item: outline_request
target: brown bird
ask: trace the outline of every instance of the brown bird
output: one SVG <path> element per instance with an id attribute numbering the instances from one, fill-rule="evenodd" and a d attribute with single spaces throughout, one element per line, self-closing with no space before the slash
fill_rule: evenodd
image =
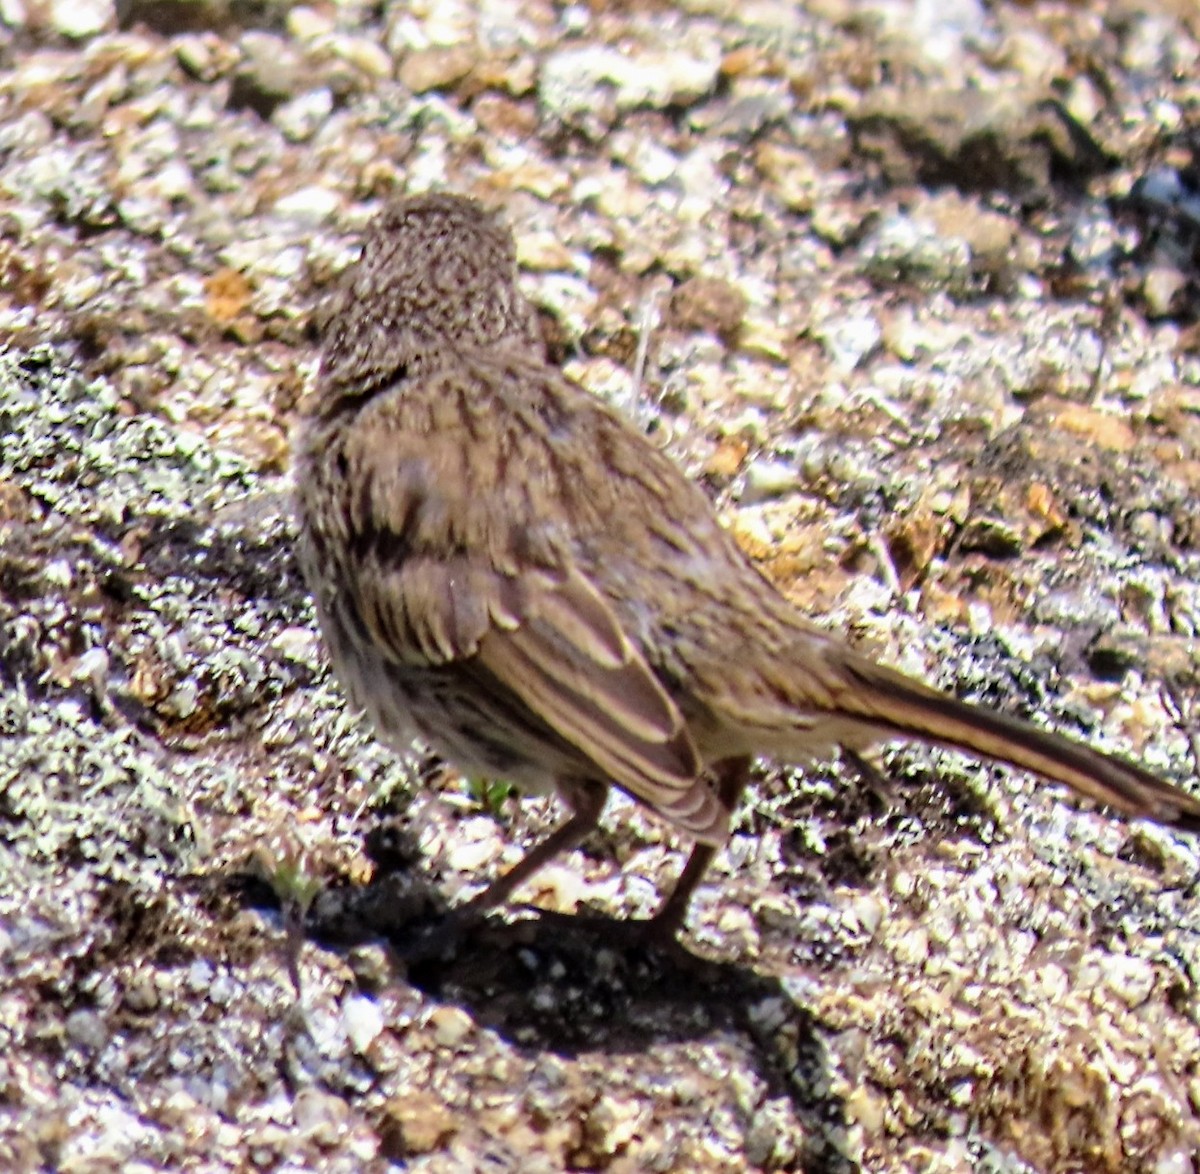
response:
<path id="1" fill-rule="evenodd" d="M 297 477 L 303 563 L 336 670 L 354 703 L 367 710 L 382 737 L 401 746 L 418 736 L 467 774 L 508 780 L 526 791 L 559 793 L 572 816 L 464 908 L 474 914 L 501 902 L 556 855 L 577 845 L 596 825 L 610 787 L 615 785 L 694 839 L 695 846 L 676 886 L 650 925 L 674 934 L 708 865 L 725 840 L 754 755 L 790 762 L 897 738 L 917 739 L 1023 768 L 1127 814 L 1200 830 L 1200 800 L 1127 762 L 987 709 L 970 706 L 873 661 L 812 624 L 760 574 L 721 524 L 705 494 L 619 414 L 598 401 L 548 362 L 533 308 L 518 290 L 512 234 L 472 200 L 443 193 L 395 199 L 369 227 L 360 261 L 345 273 L 322 331 L 323 363 L 299 431 Z"/>

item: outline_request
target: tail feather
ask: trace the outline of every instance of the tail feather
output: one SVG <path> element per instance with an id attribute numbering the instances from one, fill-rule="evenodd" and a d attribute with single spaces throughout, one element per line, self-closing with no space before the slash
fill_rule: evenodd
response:
<path id="1" fill-rule="evenodd" d="M 1127 814 L 1192 831 L 1200 831 L 1200 799 L 1159 778 L 1138 765 L 985 708 L 972 706 L 914 681 L 900 673 L 862 659 L 848 659 L 843 668 L 857 682 L 863 717 L 905 735 L 1026 769 Z"/>

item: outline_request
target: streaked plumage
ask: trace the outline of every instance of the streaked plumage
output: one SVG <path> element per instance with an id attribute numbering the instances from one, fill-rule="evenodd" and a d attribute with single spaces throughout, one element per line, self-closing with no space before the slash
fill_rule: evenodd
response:
<path id="1" fill-rule="evenodd" d="M 361 261 L 347 272 L 324 330 L 322 371 L 299 432 L 297 476 L 303 558 L 335 667 L 354 701 L 368 711 L 381 735 L 400 745 L 418 735 L 468 774 L 505 778 L 530 791 L 557 790 L 575 811 L 569 823 L 471 904 L 481 910 L 503 899 L 547 860 L 587 835 L 613 783 L 697 840 L 697 849 L 659 924 L 673 930 L 714 851 L 723 843 L 753 755 L 792 761 L 896 737 L 917 738 L 1023 767 L 1126 813 L 1200 829 L 1200 801 L 1136 766 L 991 711 L 968 706 L 863 657 L 809 622 L 760 575 L 720 524 L 706 496 L 625 420 L 546 363 L 533 309 L 517 290 L 512 236 L 470 199 L 438 194 L 396 200 L 370 227 Z"/>

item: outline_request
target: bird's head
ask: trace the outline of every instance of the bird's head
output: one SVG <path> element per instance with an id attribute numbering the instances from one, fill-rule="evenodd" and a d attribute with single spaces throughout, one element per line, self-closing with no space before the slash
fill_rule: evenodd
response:
<path id="1" fill-rule="evenodd" d="M 359 261 L 344 272 L 321 328 L 322 361 L 318 397 L 326 406 L 371 395 L 373 391 L 436 366 L 450 352 L 511 342 L 524 347 L 543 345 L 534 309 L 517 287 L 513 234 L 473 199 L 446 193 L 400 197 L 389 204 L 369 226 Z"/>

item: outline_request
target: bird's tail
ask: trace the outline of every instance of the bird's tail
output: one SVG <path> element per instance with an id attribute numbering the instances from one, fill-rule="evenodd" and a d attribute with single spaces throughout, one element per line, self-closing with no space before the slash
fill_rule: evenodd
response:
<path id="1" fill-rule="evenodd" d="M 1200 832 L 1200 799 L 1161 779 L 1136 764 L 996 712 L 965 703 L 864 658 L 850 656 L 840 666 L 856 685 L 849 691 L 862 718 L 872 726 L 891 729 L 898 736 L 911 737 L 1025 769 L 1130 815 Z"/>

